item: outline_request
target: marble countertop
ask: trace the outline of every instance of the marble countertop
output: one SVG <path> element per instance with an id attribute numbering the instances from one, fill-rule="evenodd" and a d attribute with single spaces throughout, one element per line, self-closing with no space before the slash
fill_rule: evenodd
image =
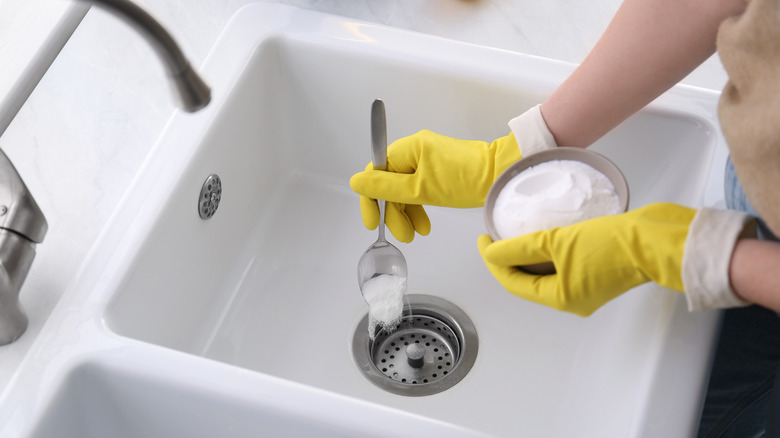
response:
<path id="1" fill-rule="evenodd" d="M 31 321 L 27 331 L 17 342 L 0 348 L 0 389 L 4 389 L 61 296 L 76 277 L 83 262 L 175 108 L 161 64 L 144 40 L 126 25 L 100 9 L 93 6 L 0 138 L 0 146 L 13 162 L 48 218 L 49 230 L 21 292 L 21 301 Z M 580 62 L 598 38 L 621 2 L 617 0 L 519 2 L 512 0 L 277 0 L 270 1 L 440 36 L 450 39 L 572 62 Z M 217 1 L 213 0 L 149 0 L 141 2 L 169 28 L 195 66 L 202 62 L 231 15 L 250 0 Z M 725 82 L 726 74 L 715 56 L 682 81 L 689 85 L 719 90 Z M 28 52 L 40 49 L 33 39 L 23 42 L 12 62 L 28 63 Z M 21 65 L 14 71 L 25 72 Z"/>

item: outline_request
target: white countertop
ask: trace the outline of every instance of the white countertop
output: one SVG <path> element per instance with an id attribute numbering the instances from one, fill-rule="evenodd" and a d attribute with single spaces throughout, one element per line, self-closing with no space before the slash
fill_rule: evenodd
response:
<path id="1" fill-rule="evenodd" d="M 0 68 L 0 135 L 4 131 L 54 59 L 88 9 L 88 4 L 73 1 L 55 0 L 28 0 L 24 1 L 0 0 L 0 57 L 2 68 Z"/>
<path id="2" fill-rule="evenodd" d="M 125 25 L 98 8 L 92 8 L 0 139 L 0 146 L 12 160 L 47 217 L 50 229 L 43 244 L 38 246 L 38 253 L 20 296 L 31 322 L 27 331 L 17 342 L 0 348 L 0 390 L 5 387 L 60 297 L 78 274 L 80 266 L 175 108 L 161 64 L 143 39 Z M 389 2 L 382 0 L 270 0 L 281 3 L 417 31 L 456 40 L 578 63 L 597 39 L 619 5 L 620 0 L 518 2 L 511 0 L 404 0 Z M 214 0 L 149 0 L 141 2 L 169 28 L 195 66 L 201 63 L 231 15 L 250 0 L 225 2 Z M 0 42 L 1 65 L 14 65 L 11 73 L 3 66 L 8 81 L 19 80 L 12 75 L 29 74 L 30 53 L 40 50 L 40 39 L 28 38 L 4 53 Z M 727 77 L 715 56 L 682 82 L 691 85 L 719 90 Z M 4 105 L 10 92 L 0 87 L 0 100 Z M 0 41 L 10 37 L 0 32 Z M 1 12 L 7 0 L 0 0 Z"/>

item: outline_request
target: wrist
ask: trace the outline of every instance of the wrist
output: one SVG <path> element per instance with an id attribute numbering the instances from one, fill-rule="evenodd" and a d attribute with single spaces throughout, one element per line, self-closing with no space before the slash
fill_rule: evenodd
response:
<path id="1" fill-rule="evenodd" d="M 739 297 L 747 302 L 751 302 L 776 311 L 780 311 L 780 296 L 777 292 L 780 288 L 780 276 L 776 275 L 776 269 L 780 261 L 780 243 L 771 241 L 760 240 L 752 238 L 741 238 L 736 243 L 731 261 L 729 274 L 733 290 Z"/>

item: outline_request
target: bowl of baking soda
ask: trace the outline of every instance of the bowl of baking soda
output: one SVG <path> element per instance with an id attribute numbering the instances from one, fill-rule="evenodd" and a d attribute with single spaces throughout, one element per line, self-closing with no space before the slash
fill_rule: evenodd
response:
<path id="1" fill-rule="evenodd" d="M 627 210 L 629 199 L 628 185 L 624 175 L 614 163 L 599 153 L 586 149 L 570 147 L 560 147 L 539 152 L 519 160 L 504 171 L 494 182 L 486 198 L 484 213 L 488 233 L 494 241 L 515 237 L 532 232 L 560 227 L 601 216 L 621 213 Z M 521 266 L 523 270 L 536 274 L 551 274 L 556 270 L 551 262 Z"/>

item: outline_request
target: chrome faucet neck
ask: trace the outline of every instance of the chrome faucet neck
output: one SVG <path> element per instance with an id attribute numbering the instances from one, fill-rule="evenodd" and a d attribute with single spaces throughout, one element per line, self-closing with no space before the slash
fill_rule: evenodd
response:
<path id="1" fill-rule="evenodd" d="M 112 13 L 132 26 L 149 42 L 159 56 L 166 68 L 177 101 L 182 109 L 189 112 L 193 112 L 203 108 L 211 101 L 210 89 L 206 83 L 192 67 L 180 48 L 168 31 L 148 12 L 130 0 L 81 0 L 95 4 Z"/>

